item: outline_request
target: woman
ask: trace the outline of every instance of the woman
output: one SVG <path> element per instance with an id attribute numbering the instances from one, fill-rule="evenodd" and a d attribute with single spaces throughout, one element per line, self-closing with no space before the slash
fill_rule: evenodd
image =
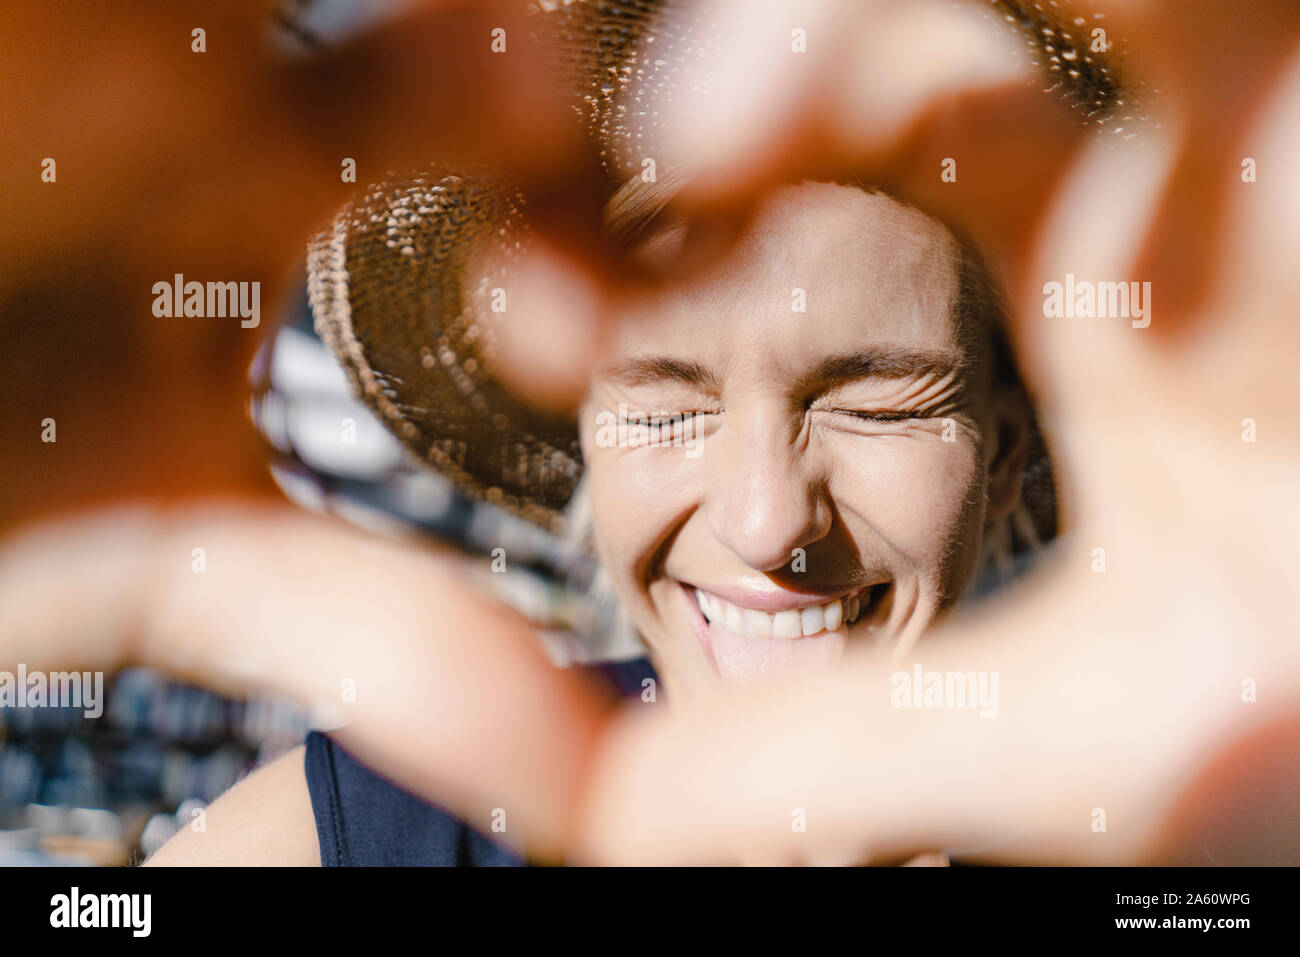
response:
<path id="1" fill-rule="evenodd" d="M 62 155 L 105 174 L 109 189 L 65 190 L 35 180 L 15 192 L 7 260 L 17 268 L 2 310 L 12 329 L 54 330 L 7 351 L 16 431 L 7 436 L 0 612 L 7 661 L 110 668 L 136 660 L 236 693 L 268 685 L 310 703 L 337 694 L 337 671 L 354 676 L 370 662 L 381 705 L 350 724 L 359 753 L 424 794 L 442 794 L 425 769 L 463 783 L 458 812 L 526 797 L 555 843 L 590 861 L 714 861 L 729 847 L 772 852 L 865 839 L 901 852 L 998 836 L 1001 862 L 1295 862 L 1294 784 L 1296 702 L 1294 482 L 1300 451 L 1282 411 L 1294 405 L 1296 196 L 1284 171 L 1300 144 L 1294 5 L 1114 4 L 1097 33 L 1143 54 L 1113 82 L 1096 83 L 1089 50 L 1060 49 L 1072 16 L 1103 18 L 1080 3 L 1000 3 L 1037 41 L 1053 97 L 1014 68 L 995 35 L 946 30 L 929 5 L 833 4 L 819 34 L 844 40 L 794 78 L 771 53 L 796 4 L 767 4 L 730 30 L 731 50 L 760 65 L 718 110 L 700 96 L 640 100 L 638 115 L 693 120 L 687 149 L 713 176 L 686 204 L 703 213 L 724 199 L 743 205 L 778 174 L 863 170 L 943 210 L 944 219 L 987 229 L 1017 305 L 1017 332 L 1069 471 L 1071 548 L 1000 608 L 921 645 L 930 667 L 1002 669 L 1003 720 L 966 722 L 894 710 L 863 687 L 889 674 L 867 661 L 789 693 L 753 695 L 707 720 L 647 718 L 639 735 L 604 729 L 576 683 L 505 654 L 477 605 L 412 551 L 381 547 L 287 509 L 213 509 L 213 496 L 260 493 L 261 461 L 233 402 L 256 340 L 211 324 L 161 334 L 142 297 L 163 263 L 203 261 L 210 276 L 249 276 L 298 259 L 301 236 L 337 201 L 339 142 L 385 166 L 464 147 L 507 160 L 576 205 L 586 193 L 556 184 L 559 111 L 538 109 L 530 70 L 501 71 L 524 60 L 512 19 L 510 56 L 472 59 L 460 8 L 437 5 L 306 71 L 284 69 L 252 37 L 262 11 L 240 13 L 239 71 L 177 72 L 166 56 L 131 58 L 129 70 L 87 72 L 81 86 L 49 87 L 47 63 L 111 45 L 166 51 L 193 26 L 183 7 L 101 23 L 44 3 L 16 23 L 16 70 L 46 106 L 12 116 L 14 142 L 43 142 L 47 116 L 91 117 L 107 92 L 129 89 L 135 107 L 112 125 L 70 122 Z M 1040 287 L 1069 273 L 1151 280 L 1162 305 L 1150 330 L 1121 335 L 1105 323 L 1041 323 Z M 273 819 L 227 860 L 254 863 L 263 848 L 285 860 L 298 821 L 315 848 L 306 792 L 300 813 Z M 435 701 L 460 689 L 491 704 L 450 728 L 396 702 Z M 175 111 L 157 105 L 178 88 L 223 108 L 191 113 L 204 136 L 177 136 Z M 160 141 L 193 147 L 170 160 L 199 190 L 153 190 Z M 771 822 L 818 799 L 826 826 L 795 835 Z M 589 100 L 620 106 L 621 72 L 592 80 Z M 960 157 L 962 187 L 939 182 L 925 155 Z M 44 444 L 24 425 L 58 413 L 61 442 Z M 486 725 L 515 730 L 485 761 L 477 749 Z M 192 574 L 194 544 L 219 545 L 224 560 Z M 1112 121 L 1089 137 L 1061 105 L 1094 119 L 1093 103 Z M 431 635 L 400 616 L 410 605 L 445 627 Z M 100 346 L 73 354 L 46 346 L 87 336 Z M 160 509 L 161 500 L 202 495 L 201 508 Z M 461 108 L 421 123 L 452 89 Z M 207 836 L 221 837 L 220 802 L 207 810 Z M 463 653 L 467 632 L 491 672 Z M 1290 736 L 1257 737 L 1285 718 Z M 1163 90 L 1157 111 L 1134 93 Z M 301 90 L 324 91 L 306 115 Z M 66 282 L 69 268 L 104 282 Z M 1098 807 L 1123 827 L 1098 828 Z M 1262 677 L 1258 702 L 1241 689 Z"/>
<path id="2" fill-rule="evenodd" d="M 417 232 L 391 238 L 387 218 L 344 213 L 350 285 L 329 295 L 329 243 L 312 259 L 318 321 L 368 399 L 401 437 L 466 487 L 555 529 L 564 519 L 543 494 L 557 472 L 575 479 L 567 509 L 567 532 L 592 541 L 605 579 L 648 648 L 650 660 L 609 670 L 625 689 L 657 698 L 656 675 L 674 708 L 707 700 L 728 686 L 831 667 L 850 643 L 906 649 L 984 575 L 1006 570 L 1013 550 L 1039 534 L 1020 494 L 1034 422 L 1001 333 L 994 285 L 980 261 L 937 221 L 878 192 L 857 186 L 807 182 L 772 193 L 726 258 L 691 278 L 650 280 L 617 321 L 617 343 L 594 377 L 575 426 L 583 463 L 555 460 L 565 443 L 559 421 L 541 421 L 502 391 L 490 376 L 491 337 L 509 334 L 490 320 L 494 290 L 510 289 L 518 252 L 485 213 L 483 230 L 462 230 L 455 255 L 441 256 L 436 289 L 467 302 L 459 311 L 445 302 L 426 305 L 422 323 L 396 323 L 390 311 L 410 291 L 375 261 L 356 254 L 368 241 L 363 223 L 382 223 L 390 260 L 425 247 Z M 331 740 L 314 732 L 303 747 L 257 772 L 209 808 L 224 824 L 199 836 L 183 830 L 152 861 L 178 864 L 201 845 L 204 861 L 224 843 L 233 859 L 274 818 L 284 863 L 518 863 L 516 854 L 367 770 Z M 610 233 L 651 276 L 670 273 L 685 231 L 666 211 L 671 189 L 633 180 L 608 205 Z M 461 180 L 432 187 L 443 203 L 421 222 L 435 235 L 459 212 L 498 208 Z M 466 204 L 448 198 L 452 184 L 479 198 Z M 382 299 L 368 297 L 367 283 L 385 281 Z M 472 286 L 478 269 L 502 278 Z M 416 269 L 405 282 L 419 286 L 430 278 Z"/>
<path id="3" fill-rule="evenodd" d="M 596 549 L 672 693 L 693 696 L 772 672 L 822 667 L 838 659 L 846 641 L 868 641 L 889 649 L 910 644 L 983 573 L 1009 564 L 1015 515 L 1022 533 L 1037 534 L 1019 496 L 1033 419 L 1000 334 L 997 298 L 983 266 L 939 223 L 878 193 L 842 185 L 804 183 L 775 193 L 760 211 L 731 259 L 689 282 L 653 288 L 620 324 L 614 359 L 598 373 L 581 415 Z M 643 242 L 638 257 L 661 268 L 674 259 L 683 230 L 660 222 Z M 611 441 L 595 423 L 626 419 L 630 409 L 648 419 L 647 442 Z M 621 194 L 613 202 L 615 229 L 640 235 L 648 212 Z"/>

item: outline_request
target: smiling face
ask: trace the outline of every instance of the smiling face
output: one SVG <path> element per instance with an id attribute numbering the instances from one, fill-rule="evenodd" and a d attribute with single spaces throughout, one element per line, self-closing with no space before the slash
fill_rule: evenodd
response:
<path id="1" fill-rule="evenodd" d="M 962 250 L 944 226 L 886 197 L 843 185 L 805 184 L 772 194 L 729 257 L 703 275 L 649 292 L 623 315 L 614 354 L 594 379 L 580 418 L 598 554 L 673 696 L 680 700 L 779 671 L 826 667 L 837 660 L 847 643 L 911 641 L 958 597 L 975 572 L 984 525 L 1014 507 L 1026 429 L 1023 408 L 992 381 L 987 335 L 956 320 Z M 670 256 L 682 237 L 671 228 L 654 234 L 639 252 L 648 259 Z"/>

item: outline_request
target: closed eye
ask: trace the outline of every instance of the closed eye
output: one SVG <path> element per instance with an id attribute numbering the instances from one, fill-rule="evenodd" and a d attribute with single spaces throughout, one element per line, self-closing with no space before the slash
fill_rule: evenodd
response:
<path id="1" fill-rule="evenodd" d="M 925 413 L 920 411 L 881 411 L 834 409 L 829 411 L 839 414 L 848 415 L 854 418 L 875 422 L 899 422 L 913 419 L 930 417 Z"/>
<path id="2" fill-rule="evenodd" d="M 664 427 L 691 421 L 697 417 L 713 414 L 712 411 L 693 410 L 678 412 L 660 412 L 646 417 L 645 424 L 656 427 Z"/>

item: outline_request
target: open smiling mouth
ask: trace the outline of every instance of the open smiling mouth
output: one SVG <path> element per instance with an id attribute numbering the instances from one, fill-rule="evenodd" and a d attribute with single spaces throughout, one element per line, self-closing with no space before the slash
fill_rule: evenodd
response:
<path id="1" fill-rule="evenodd" d="M 791 639 L 816 636 L 825 632 L 833 632 L 856 622 L 876 609 L 888 587 L 888 582 L 860 589 L 841 598 L 771 613 L 739 606 L 699 588 L 692 590 L 705 621 L 734 635 L 753 638 Z"/>
<path id="2" fill-rule="evenodd" d="M 818 661 L 830 663 L 837 659 L 847 639 L 850 625 L 861 625 L 873 631 L 889 617 L 892 585 L 889 581 L 866 586 L 836 598 L 798 603 L 794 596 L 768 596 L 761 603 L 777 607 L 770 611 L 742 606 L 704 589 L 679 581 L 687 608 L 707 657 L 724 679 L 744 679 Z"/>

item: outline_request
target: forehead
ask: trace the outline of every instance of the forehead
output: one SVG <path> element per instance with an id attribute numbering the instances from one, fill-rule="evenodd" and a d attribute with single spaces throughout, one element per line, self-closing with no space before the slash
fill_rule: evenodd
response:
<path id="1" fill-rule="evenodd" d="M 805 365 L 824 355 L 877 345 L 956 350 L 958 342 L 952 319 L 961 252 L 953 236 L 938 222 L 888 197 L 848 186 L 806 183 L 772 193 L 726 260 L 689 281 L 671 283 L 645 295 L 627 310 L 620 326 L 620 352 L 625 355 L 646 352 L 699 353 L 761 367 L 787 367 Z M 647 242 L 641 254 L 650 260 L 670 256 L 681 235 L 667 230 Z"/>

